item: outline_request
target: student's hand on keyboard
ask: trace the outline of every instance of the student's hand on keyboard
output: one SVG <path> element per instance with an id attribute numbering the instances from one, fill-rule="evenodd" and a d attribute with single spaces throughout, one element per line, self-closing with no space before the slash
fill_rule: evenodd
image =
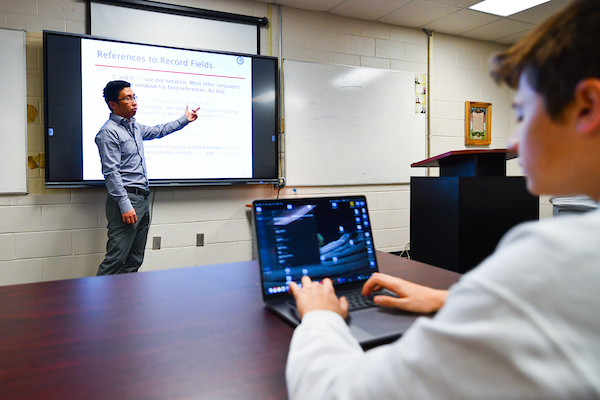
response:
<path id="1" fill-rule="evenodd" d="M 437 311 L 443 306 L 447 293 L 445 290 L 439 290 L 420 285 L 395 277 L 386 274 L 378 273 L 374 273 L 365 283 L 362 290 L 363 295 L 368 296 L 375 292 L 383 289 L 387 289 L 397 294 L 398 298 L 382 295 L 376 295 L 373 299 L 376 304 L 381 306 L 401 309 L 406 311 L 422 313 L 429 313 Z"/>
<path id="2" fill-rule="evenodd" d="M 348 314 L 348 303 L 345 297 L 337 297 L 331 280 L 326 278 L 321 282 L 312 282 L 308 276 L 303 276 L 301 280 L 302 285 L 302 289 L 294 282 L 290 282 L 290 293 L 294 296 L 299 314 L 301 318 L 309 311 L 318 310 L 326 310 L 333 311 L 339 314 L 345 319 Z"/>

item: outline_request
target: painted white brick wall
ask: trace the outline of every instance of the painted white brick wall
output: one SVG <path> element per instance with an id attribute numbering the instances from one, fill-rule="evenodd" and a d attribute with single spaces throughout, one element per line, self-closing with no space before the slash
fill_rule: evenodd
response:
<path id="1" fill-rule="evenodd" d="M 42 230 L 80 229 L 96 227 L 98 222 L 97 208 L 88 205 L 68 204 L 62 205 L 47 205 L 42 207 Z"/>
<path id="2" fill-rule="evenodd" d="M 373 232 L 373 236 L 374 240 L 378 247 L 388 248 L 398 248 L 397 243 L 408 243 L 410 239 L 410 228 L 393 228 L 391 229 L 378 229 Z M 397 252 L 403 249 L 402 245 L 402 249 L 398 249 Z"/>
<path id="3" fill-rule="evenodd" d="M 104 252 L 106 248 L 107 235 L 106 234 L 106 229 L 102 228 L 95 228 L 91 229 L 80 229 L 73 233 L 73 255 L 100 254 Z"/>
<path id="4" fill-rule="evenodd" d="M 14 259 L 14 235 L 10 234 L 0 234 L 0 261 L 10 260 Z"/>
<path id="5" fill-rule="evenodd" d="M 0 221 L 3 221 L 0 225 L 0 233 L 5 233 L 38 231 L 42 229 L 42 212 L 41 207 L 0 207 Z"/>
<path id="6" fill-rule="evenodd" d="M 14 234 L 15 248 L 15 259 L 37 258 L 59 256 L 66 256 L 72 254 L 72 233 L 69 231 L 49 231 L 47 232 L 19 233 Z"/>
<path id="7" fill-rule="evenodd" d="M 405 60 L 405 43 L 395 41 L 378 39 L 376 40 L 375 55 L 376 57 L 381 58 L 400 60 Z M 423 55 L 425 58 L 420 58 L 420 60 L 426 59 L 426 51 Z"/>
<path id="8" fill-rule="evenodd" d="M 14 14 L 21 14 L 33 16 L 37 15 L 37 10 L 38 4 L 37 0 L 5 0 L 0 3 L 0 11 L 7 13 Z"/>
<path id="9" fill-rule="evenodd" d="M 103 260 L 103 255 L 99 254 L 87 254 L 85 255 L 73 255 L 61 257 L 56 257 L 48 258 L 43 260 L 42 268 L 43 280 L 47 281 L 50 280 L 69 279 L 92 276 L 96 275 L 98 265 Z"/>
<path id="10" fill-rule="evenodd" d="M 377 249 L 385 251 L 401 251 L 409 241 L 410 207 L 410 189 L 408 185 L 386 185 L 355 187 L 287 187 L 279 192 L 271 186 L 248 186 L 235 187 L 160 188 L 155 190 L 152 223 L 142 271 L 146 271 L 247 260 L 252 257 L 252 241 L 247 204 L 256 198 L 333 195 L 338 194 L 365 194 L 372 213 L 372 223 Z M 104 256 L 106 241 L 106 223 L 104 205 L 106 194 L 105 189 L 44 189 L 44 168 L 33 165 L 29 171 L 30 195 L 0 196 L 0 285 L 93 276 Z M 427 72 L 427 36 L 419 30 L 321 13 L 282 7 L 282 39 L 283 57 L 306 61 L 409 71 L 422 74 Z M 431 95 L 431 115 L 432 155 L 464 148 L 464 100 L 493 102 L 492 147 L 502 147 L 509 135 L 513 119 L 510 110 L 511 94 L 509 90 L 496 87 L 487 76 L 486 63 L 488 56 L 502 46 L 445 35 L 434 34 Z M 0 27 L 27 30 L 27 54 L 28 102 L 38 113 L 28 125 L 29 156 L 38 161 L 44 151 L 42 30 L 52 30 L 85 33 L 85 2 L 77 0 L 0 0 Z M 268 5 L 245 0 L 171 0 L 165 2 L 240 14 L 267 16 Z M 261 53 L 278 55 L 278 6 L 272 6 L 271 24 L 272 30 L 270 50 L 267 28 L 261 28 Z M 161 250 L 152 250 L 152 236 L 162 237 Z M 542 215 L 552 215 L 548 199 L 543 199 Z M 196 233 L 204 233 L 204 247 L 196 247 Z M 508 167 L 512 174 L 520 174 L 518 163 L 511 161 Z"/>

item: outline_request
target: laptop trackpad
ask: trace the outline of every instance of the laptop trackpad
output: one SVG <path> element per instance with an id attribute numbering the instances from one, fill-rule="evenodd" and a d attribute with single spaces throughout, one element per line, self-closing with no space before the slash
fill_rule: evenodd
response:
<path id="1" fill-rule="evenodd" d="M 360 342 L 371 339 L 377 340 L 397 338 L 408 329 L 415 320 L 421 315 L 392 310 L 377 307 L 353 312 L 348 322 L 352 333 Z"/>

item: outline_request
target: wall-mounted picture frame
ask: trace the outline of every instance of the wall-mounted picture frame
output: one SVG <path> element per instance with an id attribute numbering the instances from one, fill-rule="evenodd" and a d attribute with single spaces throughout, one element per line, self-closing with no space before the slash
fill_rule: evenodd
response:
<path id="1" fill-rule="evenodd" d="M 492 104 L 490 103 L 472 102 L 467 101 L 465 104 L 465 145 L 491 145 L 491 124 Z"/>

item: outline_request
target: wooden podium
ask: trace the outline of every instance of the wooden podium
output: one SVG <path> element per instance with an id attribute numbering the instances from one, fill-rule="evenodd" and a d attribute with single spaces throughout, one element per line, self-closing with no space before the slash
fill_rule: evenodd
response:
<path id="1" fill-rule="evenodd" d="M 539 198 L 526 192 L 525 177 L 506 177 L 506 161 L 518 156 L 504 149 L 491 149 L 489 150 L 473 150 L 453 151 L 412 164 L 411 167 L 440 167 L 439 177 L 411 177 L 411 205 L 410 240 L 411 258 L 426 263 L 457 272 L 464 273 L 476 266 L 493 251 L 501 237 L 512 227 L 522 222 L 539 219 Z"/>

